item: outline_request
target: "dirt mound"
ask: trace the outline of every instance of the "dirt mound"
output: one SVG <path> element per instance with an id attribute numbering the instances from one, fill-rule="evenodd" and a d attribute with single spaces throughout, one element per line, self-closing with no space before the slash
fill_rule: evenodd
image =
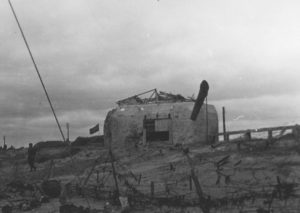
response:
<path id="1" fill-rule="evenodd" d="M 68 157 L 72 155 L 74 155 L 81 151 L 81 149 L 76 147 L 46 147 L 39 149 L 35 158 L 36 162 L 41 163 L 50 160 L 56 159 L 60 159 Z"/>
<path id="2" fill-rule="evenodd" d="M 71 143 L 71 146 L 83 146 L 91 144 L 97 144 L 95 143 L 99 144 L 104 145 L 104 137 L 102 134 L 101 136 L 85 137 L 77 137 L 75 141 Z"/>
<path id="3" fill-rule="evenodd" d="M 79 148 L 74 147 L 70 147 L 67 143 L 60 141 L 47 141 L 43 142 L 39 142 L 34 145 L 35 149 L 36 147 L 38 151 L 36 157 L 36 162 L 40 163 L 44 162 L 48 160 L 65 158 L 71 155 L 77 154 L 80 150 Z"/>
<path id="4" fill-rule="evenodd" d="M 44 142 L 39 142 L 34 145 L 34 147 L 38 148 L 38 149 L 54 147 L 64 147 L 68 146 L 68 144 L 61 141 L 46 141 Z"/>

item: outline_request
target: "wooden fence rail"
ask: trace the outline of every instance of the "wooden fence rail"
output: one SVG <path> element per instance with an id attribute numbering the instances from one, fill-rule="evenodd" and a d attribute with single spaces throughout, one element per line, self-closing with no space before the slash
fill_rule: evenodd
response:
<path id="1" fill-rule="evenodd" d="M 293 129 L 291 130 L 298 129 L 299 129 L 299 125 L 296 124 L 296 125 L 285 126 L 271 127 L 255 129 L 240 130 L 236 131 L 228 131 L 225 133 L 226 137 L 225 136 L 225 141 L 229 141 L 229 137 L 230 135 L 243 134 L 248 134 L 251 140 L 251 133 L 266 132 L 268 132 L 268 139 L 272 139 L 272 132 L 275 131 L 283 131 Z M 218 136 L 220 136 L 224 135 L 223 131 L 222 133 L 218 133 Z"/>

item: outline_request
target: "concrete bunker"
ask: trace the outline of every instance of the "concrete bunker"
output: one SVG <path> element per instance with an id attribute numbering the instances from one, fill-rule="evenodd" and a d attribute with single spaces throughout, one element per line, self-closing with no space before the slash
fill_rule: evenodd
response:
<path id="1" fill-rule="evenodd" d="M 218 119 L 217 112 L 214 106 L 209 104 L 202 107 L 196 121 L 192 121 L 190 118 L 194 104 L 193 100 L 185 98 L 180 95 L 175 95 L 162 92 L 158 93 L 155 88 L 154 92 L 157 94 L 147 99 L 142 99 L 137 96 L 133 96 L 118 102 L 118 107 L 110 111 L 107 115 L 104 126 L 104 133 L 105 141 L 113 147 L 136 147 L 141 144 L 145 145 L 154 143 L 161 144 L 190 144 L 194 143 L 207 144 L 211 144 L 218 140 Z"/>

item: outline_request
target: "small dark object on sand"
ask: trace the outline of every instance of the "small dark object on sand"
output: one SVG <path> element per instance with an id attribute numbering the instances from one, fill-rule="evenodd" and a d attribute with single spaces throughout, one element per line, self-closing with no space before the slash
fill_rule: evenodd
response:
<path id="1" fill-rule="evenodd" d="M 59 181 L 55 180 L 48 180 L 44 181 L 41 185 L 41 187 L 44 193 L 51 198 L 56 198 L 60 195 L 61 191 L 61 186 Z"/>
<path id="2" fill-rule="evenodd" d="M 189 148 L 184 148 L 183 151 L 184 154 L 188 154 L 189 152 Z"/>
<path id="3" fill-rule="evenodd" d="M 78 207 L 72 204 L 68 204 L 60 206 L 59 213 L 88 213 L 90 212 L 89 208 L 85 208 L 81 206 Z"/>

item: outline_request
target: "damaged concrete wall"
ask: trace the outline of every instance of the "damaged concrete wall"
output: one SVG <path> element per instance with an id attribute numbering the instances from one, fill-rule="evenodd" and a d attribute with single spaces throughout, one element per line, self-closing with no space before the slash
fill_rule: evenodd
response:
<path id="1" fill-rule="evenodd" d="M 173 144 L 206 143 L 206 109 L 205 104 L 201 109 L 196 121 L 192 121 L 190 117 L 194 104 L 193 102 L 179 102 L 175 103 L 164 103 L 140 105 L 128 105 L 117 108 L 109 112 L 106 118 L 104 126 L 104 134 L 106 142 L 113 145 L 130 147 L 135 145 L 137 143 L 143 143 L 143 121 L 145 116 L 148 118 L 166 118 L 170 115 L 171 120 L 170 125 L 170 140 Z M 212 105 L 208 105 L 208 131 L 209 139 L 208 143 L 211 143 L 217 139 L 218 129 L 218 118 L 216 108 Z"/>
<path id="2" fill-rule="evenodd" d="M 216 109 L 213 105 L 208 105 L 207 112 L 208 110 L 208 140 L 206 143 L 206 107 L 204 104 L 195 122 L 190 119 L 191 113 L 194 105 L 193 101 L 184 103 L 174 105 L 173 118 L 173 139 L 175 144 L 178 143 L 182 144 L 187 143 L 200 143 L 204 144 L 207 143 L 211 143 L 218 139 L 218 117 Z"/>

